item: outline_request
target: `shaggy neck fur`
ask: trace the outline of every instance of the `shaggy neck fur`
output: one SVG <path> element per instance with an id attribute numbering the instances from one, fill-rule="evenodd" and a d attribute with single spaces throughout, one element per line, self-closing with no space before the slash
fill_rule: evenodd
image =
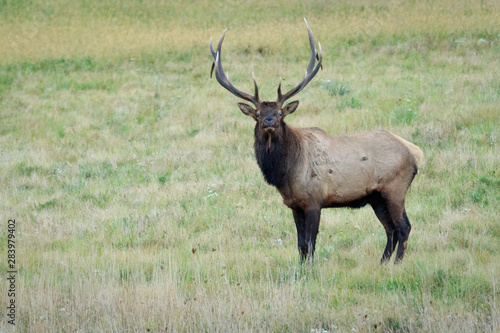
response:
<path id="1" fill-rule="evenodd" d="M 265 178 L 266 182 L 280 189 L 286 184 L 286 180 L 289 169 L 294 165 L 294 161 L 300 152 L 300 148 L 298 139 L 291 129 L 283 122 L 281 128 L 281 133 L 277 135 L 272 134 L 270 145 L 268 134 L 262 135 L 258 125 L 255 128 L 255 151 L 257 162 Z"/>

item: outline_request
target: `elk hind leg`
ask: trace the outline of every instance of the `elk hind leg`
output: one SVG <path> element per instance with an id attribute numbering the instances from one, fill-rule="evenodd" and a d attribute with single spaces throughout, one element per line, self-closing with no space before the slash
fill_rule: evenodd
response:
<path id="1" fill-rule="evenodd" d="M 387 243 L 385 248 L 381 259 L 381 263 L 385 263 L 389 261 L 398 242 L 398 238 L 395 232 L 396 229 L 394 223 L 393 223 L 386 204 L 381 198 L 378 198 L 370 203 L 377 217 L 383 226 L 386 232 L 387 239 Z"/>
<path id="2" fill-rule="evenodd" d="M 405 252 L 407 248 L 407 242 L 411 229 L 411 225 L 406 214 L 406 212 L 404 209 L 402 216 L 400 228 L 398 232 L 398 236 L 399 244 L 396 255 L 396 263 L 400 263 L 403 259 Z"/>
<path id="3" fill-rule="evenodd" d="M 404 196 L 403 199 L 395 200 L 388 200 L 387 203 L 388 210 L 395 227 L 395 237 L 397 237 L 397 241 L 399 244 L 397 249 L 395 263 L 400 263 L 403 259 L 407 245 L 407 241 L 411 230 L 411 226 L 406 214 L 404 204 Z"/>

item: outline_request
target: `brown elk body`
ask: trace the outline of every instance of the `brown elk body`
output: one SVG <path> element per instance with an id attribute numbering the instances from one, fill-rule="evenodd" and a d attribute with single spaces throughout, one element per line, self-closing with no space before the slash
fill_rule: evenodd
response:
<path id="1" fill-rule="evenodd" d="M 316 50 L 312 32 L 307 24 L 311 49 L 311 59 L 303 80 L 294 88 L 285 94 L 281 94 L 281 83 L 278 89 L 278 98 L 276 102 L 261 102 L 258 96 L 258 88 L 254 78 L 255 92 L 253 96 L 237 90 L 227 78 L 222 68 L 220 56 L 223 34 L 216 52 L 211 48 L 214 59 L 212 67 L 220 84 L 238 97 L 253 103 L 255 108 L 243 103 L 237 104 L 243 113 L 255 119 L 255 152 L 258 164 L 267 182 L 276 187 L 283 198 L 285 204 L 292 209 L 298 235 L 298 246 L 301 260 L 313 257 L 319 226 L 321 209 L 332 207 L 347 207 L 358 208 L 370 204 L 386 231 L 387 243 L 381 261 L 388 261 L 399 242 L 395 261 L 402 261 L 406 248 L 411 226 L 405 211 L 405 197 L 408 189 L 418 170 L 418 165 L 423 155 L 422 151 L 415 145 L 392 133 L 385 131 L 379 131 L 341 136 L 331 136 L 319 128 L 296 128 L 285 124 L 284 118 L 295 111 L 299 103 L 295 101 L 283 106 L 284 102 L 304 88 L 322 66 L 321 46 Z M 315 68 L 316 58 L 318 62 Z"/>

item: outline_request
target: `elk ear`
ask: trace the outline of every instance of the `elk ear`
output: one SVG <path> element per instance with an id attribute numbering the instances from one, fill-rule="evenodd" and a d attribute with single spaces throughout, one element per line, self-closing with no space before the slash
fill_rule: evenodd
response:
<path id="1" fill-rule="evenodd" d="M 255 116 L 256 110 L 249 105 L 244 103 L 238 103 L 238 107 L 239 107 L 243 114 L 253 117 L 255 120 Z"/>
<path id="2" fill-rule="evenodd" d="M 283 118 L 284 117 L 294 112 L 297 108 L 299 104 L 299 101 L 294 101 L 287 104 L 282 110 L 283 114 Z"/>

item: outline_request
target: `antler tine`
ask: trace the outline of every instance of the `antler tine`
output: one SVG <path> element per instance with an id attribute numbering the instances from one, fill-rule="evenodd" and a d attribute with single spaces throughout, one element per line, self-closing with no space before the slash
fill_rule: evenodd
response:
<path id="1" fill-rule="evenodd" d="M 210 49 L 212 54 L 214 58 L 214 61 L 211 68 L 210 77 L 212 77 L 212 73 L 215 69 L 215 76 L 218 82 L 226 89 L 238 97 L 248 101 L 252 103 L 256 106 L 260 103 L 258 92 L 258 87 L 254 76 L 252 72 L 252 75 L 254 84 L 255 94 L 254 96 L 243 92 L 239 90 L 233 85 L 224 72 L 221 62 L 221 49 L 222 43 L 224 39 L 227 28 L 226 28 L 223 33 L 218 44 L 216 52 L 213 50 L 212 43 L 212 37 L 210 43 Z"/>
<path id="2" fill-rule="evenodd" d="M 277 102 L 283 104 L 286 100 L 290 98 L 302 90 L 314 77 L 322 66 L 322 52 L 320 43 L 318 42 L 319 51 L 316 50 L 315 43 L 312 31 L 309 26 L 307 21 L 304 17 L 308 32 L 311 51 L 311 58 L 302 81 L 295 87 L 283 95 L 281 92 L 281 81 L 278 90 L 278 97 Z M 318 60 L 316 67 L 314 66 L 317 58 Z"/>
<path id="3" fill-rule="evenodd" d="M 216 53 L 213 49 L 212 44 L 212 37 L 210 37 L 210 49 L 212 54 L 214 58 L 214 61 L 212 62 L 210 74 L 210 79 L 212 79 L 212 75 L 214 70 L 215 64 Z"/>
<path id="4" fill-rule="evenodd" d="M 219 53 L 222 43 L 223 39 L 224 39 L 227 28 L 226 28 L 221 36 L 220 40 L 217 47 L 217 52 L 216 51 L 214 51 L 212 44 L 212 36 L 210 39 L 210 49 L 212 54 L 214 58 L 214 60 L 211 67 L 210 78 L 212 78 L 212 74 L 214 70 L 217 60 L 216 61 L 217 55 L 217 53 Z"/>
<path id="5" fill-rule="evenodd" d="M 254 72 L 252 72 L 252 77 L 254 84 L 254 96 L 257 101 L 260 101 L 258 91 L 258 87 L 255 77 Z"/>
<path id="6" fill-rule="evenodd" d="M 309 73 L 313 71 L 316 58 L 316 51 L 314 37 L 309 25 L 306 19 L 304 18 L 305 23 L 307 27 L 310 45 L 311 51 L 311 58 L 309 64 L 307 68 L 307 72 Z"/>
<path id="7" fill-rule="evenodd" d="M 277 101 L 279 102 L 281 100 L 282 96 L 281 87 L 282 79 L 280 79 L 280 82 L 277 90 L 278 96 L 278 97 Z"/>

